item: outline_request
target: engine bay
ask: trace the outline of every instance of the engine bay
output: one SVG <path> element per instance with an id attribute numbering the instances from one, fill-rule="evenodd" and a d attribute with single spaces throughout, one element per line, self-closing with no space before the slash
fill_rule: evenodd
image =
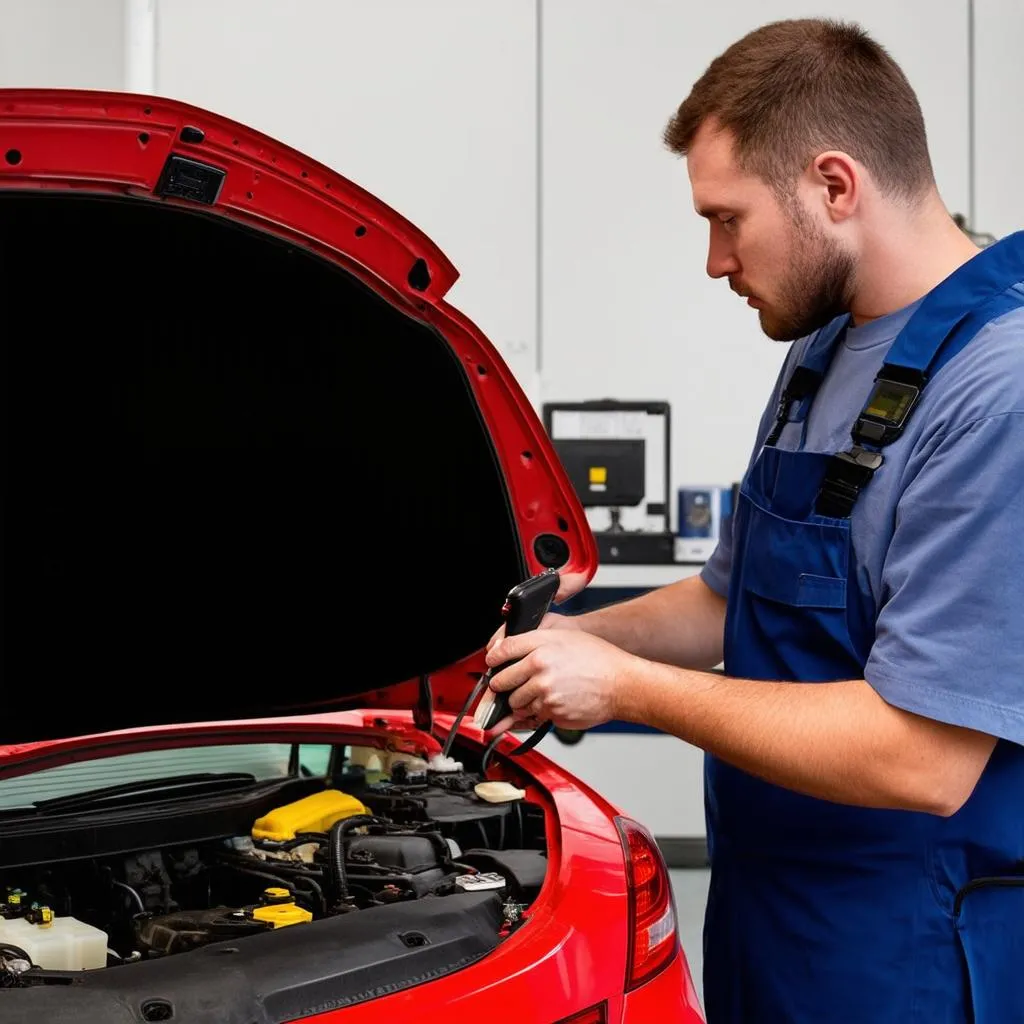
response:
<path id="1" fill-rule="evenodd" d="M 524 923 L 546 877 L 547 861 L 543 810 L 508 783 L 486 782 L 457 763 L 431 764 L 410 755 L 394 755 L 382 771 L 380 751 L 354 748 L 343 773 L 326 783 L 309 780 L 307 795 L 270 808 L 254 819 L 248 832 L 139 848 L 102 856 L 76 856 L 66 850 L 60 859 L 0 868 L 0 988 L 67 983 L 75 973 L 173 957 L 209 946 L 352 914 L 393 914 L 399 922 L 403 908 L 467 893 L 488 893 L 500 900 L 498 938 L 505 938 Z"/>

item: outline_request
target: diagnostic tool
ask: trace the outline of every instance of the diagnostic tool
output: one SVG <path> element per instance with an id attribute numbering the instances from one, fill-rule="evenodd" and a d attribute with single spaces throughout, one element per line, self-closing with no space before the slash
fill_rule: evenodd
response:
<path id="1" fill-rule="evenodd" d="M 548 569 L 512 588 L 508 593 L 503 610 L 506 636 L 518 635 L 536 629 L 548 612 L 559 587 L 559 575 L 556 569 Z M 511 713 L 507 693 L 496 693 L 488 688 L 481 699 L 474 715 L 475 724 L 486 731 L 493 728 Z M 514 662 L 509 662 L 488 672 L 487 679 Z"/>

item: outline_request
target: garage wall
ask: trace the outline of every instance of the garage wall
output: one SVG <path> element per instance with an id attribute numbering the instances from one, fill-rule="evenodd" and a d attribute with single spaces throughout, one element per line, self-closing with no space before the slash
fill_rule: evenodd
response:
<path id="1" fill-rule="evenodd" d="M 0 0 L 0 87 L 62 87 L 92 89 L 121 89 L 124 81 L 124 0 Z"/>
<path id="2" fill-rule="evenodd" d="M 1024 63 L 1020 60 L 1024 43 L 1024 2 L 1020 0 L 974 0 L 974 55 L 975 165 L 976 171 L 975 228 L 999 237 L 1024 228 L 1024 190 L 1021 185 L 1024 162 L 1024 116 L 1021 112 L 1021 99 L 1024 95 Z"/>
<path id="3" fill-rule="evenodd" d="M 417 223 L 440 244 L 463 273 L 451 296 L 498 346 L 535 402 L 601 397 L 666 399 L 673 405 L 673 485 L 730 482 L 745 465 L 753 429 L 785 349 L 761 336 L 753 313 L 704 273 L 705 226 L 692 212 L 685 167 L 660 147 L 663 124 L 709 61 L 743 32 L 773 18 L 822 14 L 860 20 L 903 64 L 922 101 L 940 188 L 951 211 L 972 214 L 975 228 L 1000 235 L 1024 227 L 1024 195 L 1018 185 L 1024 150 L 1018 107 L 1024 91 L 1024 7 L 1019 0 L 817 0 L 735 0 L 726 6 L 692 0 L 374 0 L 308 0 L 292 6 L 274 0 L 0 0 L 0 84 L 122 88 L 126 66 L 150 71 L 153 91 L 216 109 L 296 146 L 354 179 Z M 662 835 L 703 835 L 700 753 L 668 737 L 593 733 L 571 749 L 548 737 L 543 748 Z M 155 8 L 155 60 L 131 61 L 126 25 Z"/>
<path id="4" fill-rule="evenodd" d="M 274 0 L 164 0 L 158 4 L 156 86 L 160 93 L 208 107 L 291 144 L 352 179 L 404 214 L 438 243 L 463 274 L 449 298 L 481 326 L 528 390 L 534 385 L 536 325 L 536 0 L 506 0 L 498 4 L 464 0 L 307 0 L 291 6 Z"/>

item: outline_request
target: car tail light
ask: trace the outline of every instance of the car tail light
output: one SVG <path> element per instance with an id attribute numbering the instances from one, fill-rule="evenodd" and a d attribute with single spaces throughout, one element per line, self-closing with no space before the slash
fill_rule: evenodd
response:
<path id="1" fill-rule="evenodd" d="M 606 1009 L 606 1003 L 601 1003 L 600 1005 L 592 1007 L 568 1018 L 563 1018 L 555 1024 L 606 1024 L 607 1020 Z"/>
<path id="2" fill-rule="evenodd" d="M 659 849 L 647 830 L 630 818 L 618 817 L 616 821 L 625 853 L 629 891 L 629 934 L 630 940 L 625 991 L 634 989 L 646 982 L 670 963 L 679 949 L 675 909 L 667 867 Z"/>

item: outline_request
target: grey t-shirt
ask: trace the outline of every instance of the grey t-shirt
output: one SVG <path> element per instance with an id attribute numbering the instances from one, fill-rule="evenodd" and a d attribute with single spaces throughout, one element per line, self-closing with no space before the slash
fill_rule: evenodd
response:
<path id="1" fill-rule="evenodd" d="M 902 438 L 885 449 L 885 462 L 861 495 L 850 522 L 858 584 L 872 594 L 877 612 L 874 642 L 865 669 L 865 680 L 889 703 L 918 714 L 1024 744 L 1024 311 L 1022 307 L 989 324 L 930 380 Z M 849 331 L 835 356 L 809 412 L 803 450 L 833 453 L 851 446 L 850 428 L 861 410 L 892 342 L 918 303 Z M 781 387 L 799 362 L 811 338 L 794 342 L 761 421 L 752 462 L 772 425 Z M 733 537 L 724 535 L 701 576 L 722 597 L 728 592 Z M 799 449 L 801 426 L 788 424 L 777 443 L 782 450 Z"/>

